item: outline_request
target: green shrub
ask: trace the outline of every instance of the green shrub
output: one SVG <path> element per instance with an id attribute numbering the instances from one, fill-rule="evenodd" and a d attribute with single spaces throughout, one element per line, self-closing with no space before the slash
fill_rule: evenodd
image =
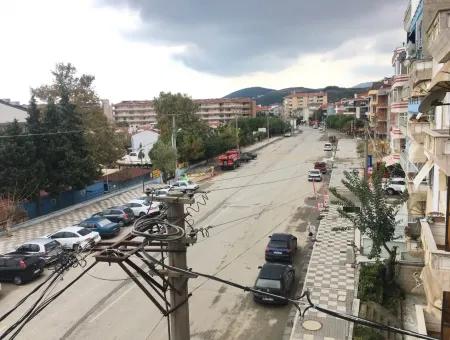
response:
<path id="1" fill-rule="evenodd" d="M 384 269 L 384 265 L 380 262 L 364 264 L 361 269 L 360 274 L 358 294 L 359 299 L 363 301 L 372 301 L 381 304 L 383 303 L 384 283 L 383 277 Z"/>
<path id="2" fill-rule="evenodd" d="M 359 325 L 356 325 L 354 329 L 353 339 L 358 340 L 383 340 L 384 336 L 378 331 L 374 329 L 367 327 Z"/>

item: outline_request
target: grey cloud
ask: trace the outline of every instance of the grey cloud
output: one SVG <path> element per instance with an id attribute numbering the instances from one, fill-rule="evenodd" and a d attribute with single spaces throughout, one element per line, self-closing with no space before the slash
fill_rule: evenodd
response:
<path id="1" fill-rule="evenodd" d="M 168 45 L 185 45 L 189 47 L 176 57 L 192 69 L 222 75 L 234 75 L 256 71 L 272 71 L 282 69 L 304 54 L 330 51 L 339 46 L 349 39 L 365 37 L 370 40 L 372 35 L 401 27 L 403 11 L 406 5 L 403 0 L 265 0 L 169 0 L 98 0 L 101 5 L 121 8 L 126 7 L 138 11 L 143 23 L 141 27 L 130 35 L 130 39 Z M 375 44 L 374 48 L 386 49 L 386 44 Z"/>
<path id="2" fill-rule="evenodd" d="M 392 74 L 393 73 L 393 69 L 390 65 L 389 61 L 386 61 L 385 65 L 377 65 L 379 64 L 374 65 L 370 64 L 364 65 L 359 65 L 353 68 L 353 73 L 356 74 L 365 79 L 372 80 L 379 80 L 383 78 Z"/>

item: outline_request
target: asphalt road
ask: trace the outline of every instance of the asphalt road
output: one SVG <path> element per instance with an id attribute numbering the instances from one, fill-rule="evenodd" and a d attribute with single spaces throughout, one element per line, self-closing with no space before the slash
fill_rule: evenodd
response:
<path id="1" fill-rule="evenodd" d="M 304 274 L 301 270 L 310 248 L 305 231 L 308 220 L 314 221 L 316 216 L 313 184 L 307 181 L 307 171 L 312 168 L 313 162 L 326 156 L 322 150 L 323 143 L 317 130 L 304 127 L 304 133 L 278 141 L 262 150 L 257 159 L 233 171 L 227 172 L 203 184 L 201 188 L 210 191 L 208 203 L 194 216 L 196 227 L 216 226 L 205 239 L 200 235 L 198 242 L 188 249 L 188 264 L 193 270 L 214 275 L 252 287 L 258 272 L 258 266 L 264 264 L 264 252 L 270 233 L 286 231 L 293 233 L 298 237 L 300 249 L 295 264 L 297 271 L 297 281 L 301 283 Z M 54 339 L 168 339 L 166 320 L 151 302 L 118 266 L 100 263 L 26 326 L 17 339 L 49 340 Z M 189 280 L 189 290 L 193 294 L 189 301 L 190 311 L 191 339 L 268 339 L 281 339 L 289 313 L 290 306 L 273 307 L 255 304 L 250 294 L 210 280 L 199 278 Z M 5 284 L 1 293 L 0 313 L 1 315 L 44 278 L 15 289 Z M 1 333 L 30 306 L 31 301 L 19 309 L 0 325 Z M 75 268 L 70 270 L 52 291 L 55 292 L 66 284 L 82 270 Z M 323 184 L 316 184 L 317 191 Z"/>

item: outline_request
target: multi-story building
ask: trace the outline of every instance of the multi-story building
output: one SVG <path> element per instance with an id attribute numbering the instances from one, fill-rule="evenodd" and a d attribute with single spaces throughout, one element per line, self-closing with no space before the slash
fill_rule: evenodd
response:
<path id="1" fill-rule="evenodd" d="M 194 101 L 199 107 L 197 114 L 212 127 L 216 127 L 220 125 L 225 124 L 234 119 L 244 117 L 256 117 L 256 102 L 250 98 L 233 98 L 231 99 L 199 99 Z"/>
<path id="2" fill-rule="evenodd" d="M 133 100 L 134 101 L 123 101 L 112 106 L 112 115 L 115 122 L 121 124 L 125 124 L 132 128 L 153 127 L 157 124 L 156 113 L 154 109 L 152 101 L 148 100 L 137 101 Z"/>
<path id="3" fill-rule="evenodd" d="M 295 92 L 283 98 L 283 109 L 285 117 L 303 117 L 304 120 L 307 121 L 314 111 L 318 109 L 323 106 L 327 107 L 328 101 L 327 93 L 323 91 L 318 92 Z"/>
<path id="4" fill-rule="evenodd" d="M 385 139 L 388 133 L 387 126 L 388 111 L 389 101 L 389 95 L 391 87 L 392 82 L 392 78 L 386 78 L 379 82 L 375 82 L 372 86 L 368 93 L 369 101 L 369 110 L 368 115 L 370 123 L 371 128 L 377 138 L 381 139 Z"/>
<path id="5" fill-rule="evenodd" d="M 409 76 L 407 72 L 406 61 L 407 56 L 405 47 L 400 47 L 395 49 L 392 59 L 392 65 L 394 68 L 394 74 L 390 91 L 388 115 L 387 123 L 388 137 L 390 145 L 391 154 L 396 157 L 399 156 L 402 151 L 405 147 L 405 137 L 400 129 L 400 121 L 406 118 L 408 107 L 409 88 L 408 86 Z"/>
<path id="6" fill-rule="evenodd" d="M 334 103 L 335 109 L 336 114 L 341 115 L 353 115 L 357 118 L 362 118 L 367 116 L 369 112 L 369 104 L 370 98 L 366 95 L 362 95 L 354 94 L 354 98 L 344 98 Z"/>
<path id="7" fill-rule="evenodd" d="M 424 266 L 420 274 L 421 283 L 426 297 L 426 306 L 416 306 L 417 327 L 420 332 L 431 335 L 439 335 L 443 339 L 450 338 L 450 211 L 448 191 L 450 181 L 450 1 L 434 0 L 411 0 L 405 15 L 404 22 L 407 33 L 407 41 L 405 49 L 408 61 L 405 65 L 409 74 L 408 86 L 410 91 L 407 106 L 407 115 L 399 121 L 403 131 L 406 131 L 406 146 L 401 158 L 401 164 L 408 176 L 410 197 L 408 205 L 410 215 L 414 214 L 414 209 L 419 210 L 420 214 L 427 217 L 419 220 L 420 230 L 420 240 L 419 245 L 423 255 Z"/>
<path id="8" fill-rule="evenodd" d="M 0 129 L 10 123 L 16 120 L 20 123 L 25 123 L 27 115 L 27 108 L 18 102 L 14 102 L 8 99 L 0 99 Z"/>

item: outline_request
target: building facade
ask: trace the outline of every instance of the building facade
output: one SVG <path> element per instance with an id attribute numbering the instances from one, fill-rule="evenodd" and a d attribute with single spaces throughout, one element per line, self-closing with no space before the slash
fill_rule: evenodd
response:
<path id="1" fill-rule="evenodd" d="M 193 100 L 198 105 L 199 109 L 197 113 L 209 126 L 214 127 L 227 123 L 237 117 L 252 117 L 256 116 L 256 102 L 249 98 L 237 98 L 233 99 L 205 99 Z M 149 100 L 141 101 L 123 101 L 112 106 L 112 118 L 116 123 L 126 125 L 133 129 L 146 128 L 154 128 L 157 124 L 157 114 L 153 106 L 153 102 Z"/>
<path id="2" fill-rule="evenodd" d="M 328 103 L 328 98 L 326 92 L 321 91 L 319 92 L 295 92 L 283 98 L 283 113 L 285 118 L 290 117 L 301 117 L 307 122 L 314 112 L 316 110 L 322 107 L 327 107 Z"/>
<path id="3" fill-rule="evenodd" d="M 392 78 L 386 78 L 379 82 L 373 83 L 371 88 L 368 93 L 369 101 L 368 116 L 371 128 L 376 138 L 385 139 L 388 133 L 387 122 L 388 115 L 389 95 L 392 83 Z"/>
<path id="4" fill-rule="evenodd" d="M 17 102 L 13 102 L 8 99 L 0 99 L 0 129 L 9 123 L 10 123 L 16 120 L 20 123 L 25 123 L 27 116 L 27 108 L 21 105 Z"/>

